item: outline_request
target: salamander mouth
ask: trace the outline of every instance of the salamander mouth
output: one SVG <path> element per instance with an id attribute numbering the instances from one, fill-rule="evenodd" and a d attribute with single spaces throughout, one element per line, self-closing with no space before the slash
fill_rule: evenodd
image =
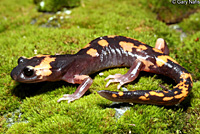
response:
<path id="1" fill-rule="evenodd" d="M 43 80 L 38 79 L 38 78 L 39 77 L 35 76 L 29 79 L 25 78 L 27 79 L 18 78 L 20 77 L 16 78 L 18 77 L 15 75 L 12 77 L 13 79 L 14 80 L 21 83 L 35 83 L 45 81 Z"/>
<path id="2" fill-rule="evenodd" d="M 17 75 L 15 74 L 11 74 L 11 78 L 14 80 L 17 80 Z"/>

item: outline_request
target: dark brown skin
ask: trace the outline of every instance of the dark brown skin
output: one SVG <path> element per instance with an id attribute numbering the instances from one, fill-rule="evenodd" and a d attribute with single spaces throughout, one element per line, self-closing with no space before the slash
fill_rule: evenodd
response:
<path id="1" fill-rule="evenodd" d="M 144 90 L 126 91 L 114 92 L 105 90 L 97 91 L 100 95 L 112 101 L 123 102 L 128 102 L 149 104 L 162 105 L 174 105 L 179 103 L 185 99 L 191 91 L 192 87 L 192 78 L 190 73 L 184 68 L 178 64 L 175 60 L 168 56 L 169 52 L 167 45 L 163 39 L 159 39 L 157 40 L 155 48 L 153 48 L 141 42 L 131 38 L 120 36 L 103 36 L 105 37 L 100 37 L 92 41 L 77 53 L 73 55 L 40 55 L 30 58 L 20 57 L 18 61 L 18 66 L 13 69 L 11 73 L 11 77 L 15 80 L 19 82 L 30 83 L 45 81 L 56 81 L 63 80 L 70 83 L 76 84 L 80 84 L 75 93 L 71 94 L 66 94 L 61 98 L 57 101 L 59 102 L 62 100 L 68 100 L 68 103 L 75 100 L 80 98 L 88 90 L 91 85 L 93 81 L 89 75 L 104 69 L 116 67 L 130 67 L 129 71 L 125 75 L 120 74 L 110 75 L 104 80 L 110 79 L 106 85 L 106 88 L 111 83 L 115 82 L 119 82 L 118 89 L 123 85 L 132 81 L 136 79 L 140 71 L 144 71 L 153 73 L 160 74 L 167 76 L 175 80 L 178 84 L 171 90 L 158 91 Z"/>

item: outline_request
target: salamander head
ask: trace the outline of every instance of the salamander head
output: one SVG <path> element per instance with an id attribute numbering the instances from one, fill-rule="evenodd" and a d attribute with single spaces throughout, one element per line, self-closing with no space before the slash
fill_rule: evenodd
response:
<path id="1" fill-rule="evenodd" d="M 20 57 L 18 60 L 18 66 L 17 66 L 12 70 L 11 74 L 10 74 L 13 80 L 24 83 L 33 83 L 38 82 L 45 81 L 49 79 L 48 77 L 52 74 L 52 68 L 50 63 L 54 61 L 55 61 L 55 57 L 52 57 L 48 55 L 40 55 L 30 58 Z"/>

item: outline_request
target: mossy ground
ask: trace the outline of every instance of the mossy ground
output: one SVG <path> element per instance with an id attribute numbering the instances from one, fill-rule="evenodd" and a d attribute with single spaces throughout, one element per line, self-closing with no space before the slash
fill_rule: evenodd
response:
<path id="1" fill-rule="evenodd" d="M 2 0 L 0 6 L 0 105 L 0 133 L 99 133 L 200 133 L 200 81 L 199 65 L 200 63 L 200 41 L 197 39 L 200 38 L 200 29 L 199 25 L 200 13 L 198 12 L 183 20 L 180 25 L 183 30 L 188 35 L 181 43 L 180 38 L 180 33 L 170 28 L 165 24 L 156 19 L 156 14 L 148 6 L 145 0 L 139 1 L 123 0 L 110 1 L 104 0 L 93 1 L 89 0 L 82 0 L 82 5 L 70 10 L 73 12 L 64 19 L 60 18 L 59 14 L 45 14 L 37 12 L 32 0 L 13 0 L 12 2 L 7 0 Z M 170 50 L 170 56 L 175 59 L 183 66 L 192 73 L 194 81 L 194 85 L 191 93 L 186 100 L 182 102 L 180 107 L 166 107 L 151 105 L 134 104 L 123 116 L 118 119 L 115 118 L 115 109 L 110 107 L 111 102 L 99 96 L 96 91 L 103 90 L 106 83 L 103 79 L 110 74 L 114 74 L 119 72 L 126 73 L 128 69 L 126 68 L 115 69 L 104 71 L 104 76 L 95 75 L 94 82 L 87 94 L 80 99 L 69 104 L 65 102 L 58 103 L 56 102 L 63 94 L 72 93 L 76 90 L 77 85 L 69 84 L 62 82 L 48 82 L 33 84 L 20 84 L 13 81 L 9 75 L 13 67 L 17 66 L 17 59 L 21 56 L 31 57 L 35 55 L 35 50 L 37 50 L 37 54 L 56 54 L 75 53 L 89 42 L 97 37 L 105 35 L 121 35 L 135 38 L 152 46 L 154 46 L 156 39 L 160 37 L 164 38 L 167 42 Z M 134 88 L 142 90 L 152 89 L 153 90 L 160 89 L 159 84 L 171 87 L 173 86 L 165 77 L 147 73 L 142 73 L 136 81 L 124 86 L 130 90 Z M 54 15 L 54 22 L 48 23 L 59 23 L 59 28 L 49 28 L 41 27 Z M 116 90 L 117 84 L 112 84 L 106 89 L 110 90 Z M 32 24 L 33 20 L 37 20 Z M 170 2 L 165 4 L 171 4 Z"/>

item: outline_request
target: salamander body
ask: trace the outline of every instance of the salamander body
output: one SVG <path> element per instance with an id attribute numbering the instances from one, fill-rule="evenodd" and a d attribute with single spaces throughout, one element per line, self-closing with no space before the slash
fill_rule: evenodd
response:
<path id="1" fill-rule="evenodd" d="M 66 100 L 70 102 L 80 98 L 88 89 L 91 85 L 93 81 L 90 75 L 101 70 L 117 67 L 130 67 L 129 71 L 124 75 L 120 74 L 110 75 L 104 80 L 109 80 L 106 87 L 111 83 L 115 82 L 119 83 L 118 90 L 123 85 L 136 79 L 140 71 L 144 71 L 152 73 L 161 74 L 172 78 L 178 84 L 171 90 L 158 90 L 154 91 L 150 90 L 117 91 L 116 92 L 104 90 L 98 91 L 100 95 L 112 101 L 123 102 L 128 102 L 149 104 L 162 105 L 174 105 L 179 103 L 187 97 L 192 88 L 192 78 L 190 73 L 186 69 L 179 65 L 177 61 L 168 56 L 169 52 L 168 48 L 164 40 L 160 38 L 157 40 L 155 48 L 149 46 L 144 43 L 132 38 L 120 36 L 103 36 L 105 37 L 100 37 L 92 41 L 88 44 L 85 47 L 75 54 L 57 55 L 40 55 L 30 58 L 20 57 L 18 60 L 18 66 L 13 69 L 10 76 L 16 81 L 26 83 L 33 83 L 45 81 L 56 81 L 63 80 L 70 83 L 76 84 L 80 84 L 77 89 L 73 94 L 66 94 L 57 101 Z"/>

